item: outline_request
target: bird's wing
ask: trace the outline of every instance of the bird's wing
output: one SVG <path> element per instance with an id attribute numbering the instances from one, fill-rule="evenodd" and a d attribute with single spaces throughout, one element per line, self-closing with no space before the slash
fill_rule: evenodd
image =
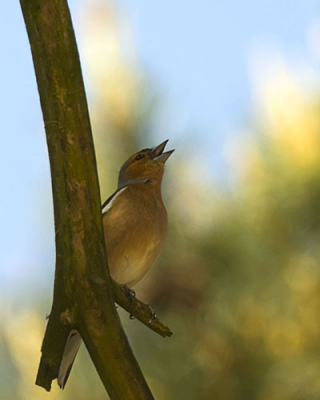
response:
<path id="1" fill-rule="evenodd" d="M 112 206 L 113 202 L 118 195 L 126 189 L 127 189 L 127 186 L 123 187 L 120 187 L 122 188 L 116 190 L 103 204 L 102 207 L 102 214 L 105 214 Z"/>

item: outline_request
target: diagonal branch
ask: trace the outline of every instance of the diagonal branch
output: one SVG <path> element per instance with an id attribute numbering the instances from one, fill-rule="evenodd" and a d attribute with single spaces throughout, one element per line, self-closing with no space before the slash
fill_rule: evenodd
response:
<path id="1" fill-rule="evenodd" d="M 145 325 L 155 332 L 164 337 L 168 337 L 172 336 L 171 330 L 166 326 L 153 314 L 148 305 L 142 302 L 135 297 L 131 298 L 128 298 L 126 291 L 123 286 L 116 282 L 117 281 L 112 280 L 113 292 L 114 298 L 117 304 L 127 311 L 129 314 L 133 316 Z"/>
<path id="2" fill-rule="evenodd" d="M 50 391 L 52 381 L 57 375 L 69 329 L 76 328 L 80 333 L 104 385 L 112 399 L 141 400 L 149 400 L 153 398 L 127 340 L 114 305 L 112 283 L 108 274 L 100 209 L 100 199 L 95 157 L 90 123 L 77 48 L 68 6 L 66 0 L 20 0 L 22 10 L 30 42 L 45 126 L 50 162 L 55 220 L 56 264 L 53 303 L 42 348 L 42 355 L 36 383 Z M 102 285 L 97 285 L 90 277 L 95 276 Z"/>

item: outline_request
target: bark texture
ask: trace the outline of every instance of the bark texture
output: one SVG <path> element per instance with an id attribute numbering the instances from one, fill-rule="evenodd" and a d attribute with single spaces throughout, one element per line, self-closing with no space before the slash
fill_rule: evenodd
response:
<path id="1" fill-rule="evenodd" d="M 67 337 L 71 328 L 78 328 L 104 385 L 112 399 L 140 400 L 153 398 L 127 340 L 114 305 L 112 284 L 108 273 L 100 209 L 100 198 L 95 156 L 90 123 L 78 53 L 68 6 L 66 0 L 20 0 L 32 52 L 46 133 L 50 162 L 54 208 L 56 251 L 56 264 L 53 305 L 49 319 L 42 348 L 42 354 L 36 384 L 50 390 L 52 381 L 57 375 Z"/>

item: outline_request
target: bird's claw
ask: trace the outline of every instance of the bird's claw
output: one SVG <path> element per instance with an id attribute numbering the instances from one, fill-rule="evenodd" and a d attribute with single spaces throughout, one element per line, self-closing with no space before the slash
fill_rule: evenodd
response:
<path id="1" fill-rule="evenodd" d="M 150 318 L 149 323 L 152 323 L 156 318 L 156 314 L 155 312 L 149 304 L 147 306 L 150 313 Z"/>
<path id="2" fill-rule="evenodd" d="M 126 292 L 126 295 L 129 300 L 132 301 L 132 298 L 136 297 L 136 294 L 134 290 L 130 288 L 125 284 L 121 285 L 123 286 Z"/>

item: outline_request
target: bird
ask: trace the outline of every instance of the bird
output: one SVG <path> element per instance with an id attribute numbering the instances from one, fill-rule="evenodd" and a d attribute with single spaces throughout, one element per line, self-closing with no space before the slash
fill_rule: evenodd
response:
<path id="1" fill-rule="evenodd" d="M 168 139 L 157 146 L 143 149 L 132 155 L 122 166 L 119 173 L 117 190 L 102 204 L 102 216 L 106 251 L 110 275 L 115 280 L 131 290 L 145 275 L 158 258 L 165 242 L 168 222 L 166 209 L 162 199 L 161 186 L 166 162 L 175 149 L 164 152 Z M 82 342 L 81 334 L 73 328 L 68 337 L 57 377 L 58 385 L 64 389 L 76 356 Z"/>

